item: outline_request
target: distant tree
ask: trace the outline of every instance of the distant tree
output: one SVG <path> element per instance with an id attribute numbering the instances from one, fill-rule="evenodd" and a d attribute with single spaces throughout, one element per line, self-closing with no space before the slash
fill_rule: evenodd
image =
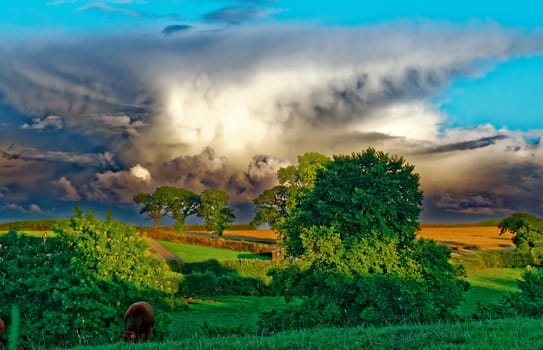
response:
<path id="1" fill-rule="evenodd" d="M 208 231 L 220 237 L 223 233 L 225 228 L 235 219 L 235 215 L 232 210 L 226 206 L 229 198 L 226 192 L 218 189 L 209 189 L 202 192 L 200 196 L 200 204 L 197 210 L 197 215 L 201 217 L 205 220 L 205 226 Z"/>
<path id="2" fill-rule="evenodd" d="M 186 189 L 181 188 L 177 188 L 174 194 L 170 207 L 170 214 L 175 221 L 175 225 L 176 229 L 180 232 L 184 232 L 184 224 L 185 218 L 196 213 L 198 207 L 200 199 L 198 195 Z"/>
<path id="3" fill-rule="evenodd" d="M 195 214 L 199 199 L 196 194 L 186 189 L 169 186 L 163 186 L 157 188 L 152 194 L 144 193 L 140 193 L 134 196 L 134 201 L 142 206 L 140 214 L 147 213 L 148 219 L 154 220 L 154 226 L 156 229 L 163 217 L 170 216 L 176 220 L 176 228 L 183 230 L 185 218 L 190 215 Z"/>
<path id="4" fill-rule="evenodd" d="M 255 217 L 252 222 L 256 226 L 264 224 L 268 224 L 273 229 L 277 232 L 280 225 L 288 215 L 287 201 L 288 199 L 287 188 L 281 184 L 270 189 L 266 190 L 256 198 L 253 202 L 255 205 Z"/>
<path id="5" fill-rule="evenodd" d="M 527 213 L 515 213 L 510 216 L 502 220 L 498 225 L 500 229 L 500 234 L 503 234 L 507 232 L 514 234 L 513 241 L 517 248 L 523 249 L 536 247 L 543 245 L 543 219 Z"/>

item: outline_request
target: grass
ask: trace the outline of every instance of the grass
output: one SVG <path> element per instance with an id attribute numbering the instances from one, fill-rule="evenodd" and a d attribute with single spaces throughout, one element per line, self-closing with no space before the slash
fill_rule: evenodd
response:
<path id="1" fill-rule="evenodd" d="M 445 324 L 417 325 L 410 325 L 375 328 L 326 328 L 303 331 L 293 331 L 283 332 L 269 337 L 251 336 L 234 337 L 230 336 L 210 338 L 197 337 L 189 338 L 176 342 L 154 343 L 135 345 L 129 345 L 121 343 L 92 347 L 78 347 L 73 349 L 82 350 L 92 350 L 144 349 L 148 350 L 187 349 L 201 350 L 206 349 L 310 349 L 396 349 L 400 350 L 417 349 L 433 350 L 442 349 L 478 349 L 483 350 L 506 349 L 543 349 L 543 338 L 540 334 L 543 326 L 543 320 L 519 318 L 515 319 Z"/>
<path id="2" fill-rule="evenodd" d="M 210 334 L 206 329 L 206 325 L 211 327 L 217 333 L 226 333 L 225 335 L 238 331 L 245 333 L 255 334 L 257 330 L 257 322 L 261 312 L 270 310 L 280 308 L 286 305 L 283 297 L 258 297 L 236 296 L 219 296 L 211 298 L 205 298 L 199 299 L 195 298 L 190 302 L 188 311 L 171 313 L 173 324 L 171 336 L 171 340 L 180 340 L 192 337 L 203 337 Z"/>
<path id="3" fill-rule="evenodd" d="M 47 234 L 47 237 L 51 237 L 55 236 L 55 233 L 52 231 L 32 230 L 24 230 L 23 232 L 19 232 L 22 234 L 41 238 L 44 232 L 48 233 Z M 5 234 L 9 232 L 8 230 L 0 230 L 0 235 L 3 234 Z"/>
<path id="4" fill-rule="evenodd" d="M 459 306 L 458 311 L 459 315 L 464 316 L 471 316 L 476 310 L 477 303 L 497 303 L 499 299 L 509 293 L 519 291 L 517 280 L 520 279 L 524 269 L 519 268 L 515 269 L 503 268 L 497 268 L 495 269 L 488 269 L 472 271 L 468 271 L 468 280 L 470 284 L 470 288 L 465 295 L 465 301 Z"/>
<path id="5" fill-rule="evenodd" d="M 180 257 L 184 261 L 189 263 L 206 261 L 212 259 L 220 261 L 240 259 L 248 259 L 271 260 L 269 256 L 260 255 L 249 252 L 239 252 L 226 249 L 208 247 L 188 244 L 158 240 L 159 243 L 174 254 Z"/>

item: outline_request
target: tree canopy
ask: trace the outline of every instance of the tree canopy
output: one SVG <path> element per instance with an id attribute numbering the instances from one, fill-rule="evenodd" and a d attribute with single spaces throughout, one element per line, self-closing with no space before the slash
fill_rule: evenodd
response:
<path id="1" fill-rule="evenodd" d="M 288 257 L 283 266 L 274 270 L 272 284 L 288 297 L 304 296 L 304 301 L 301 306 L 290 311 L 265 313 L 261 320 L 262 332 L 268 327 L 277 330 L 321 324 L 332 325 L 373 324 L 431 321 L 454 317 L 453 310 L 460 302 L 467 283 L 461 279 L 464 270 L 449 263 L 450 254 L 447 248 L 430 241 L 416 239 L 423 196 L 419 188 L 419 176 L 402 157 L 394 156 L 370 148 L 362 152 L 337 156 L 313 168 L 313 172 L 306 173 L 294 166 L 278 171 L 278 176 L 294 180 L 283 181 L 295 194 L 289 196 L 290 206 L 278 228 L 284 239 Z"/>
<path id="2" fill-rule="evenodd" d="M 298 166 L 291 165 L 277 170 L 277 177 L 279 185 L 265 191 L 254 200 L 255 208 L 255 217 L 253 221 L 255 225 L 269 224 L 276 231 L 281 233 L 280 226 L 283 224 L 290 212 L 297 204 L 302 195 L 312 188 L 318 170 L 323 168 L 332 159 L 319 153 L 312 152 L 298 156 Z"/>
<path id="3" fill-rule="evenodd" d="M 312 187 L 299 197 L 297 204 L 283 226 L 283 232 L 289 253 L 296 255 L 303 253 L 301 237 L 304 230 L 311 227 L 334 227 L 340 234 L 342 240 L 352 246 L 362 239 L 371 241 L 397 239 L 406 245 L 414 240 L 416 231 L 419 227 L 418 217 L 420 213 L 423 195 L 419 188 L 419 176 L 413 172 L 414 167 L 406 163 L 402 157 L 392 156 L 371 148 L 361 153 L 334 156 L 333 160 L 317 170 Z"/>
<path id="4" fill-rule="evenodd" d="M 502 220 L 498 225 L 500 229 L 500 234 L 507 232 L 514 234 L 513 241 L 516 246 L 521 249 L 526 248 L 531 248 L 539 246 L 543 246 L 543 219 L 527 213 L 515 213 L 510 216 Z"/>
<path id="5" fill-rule="evenodd" d="M 215 189 L 207 189 L 202 192 L 200 196 L 200 204 L 197 210 L 197 215 L 204 218 L 206 230 L 221 237 L 228 224 L 232 223 L 235 218 L 233 210 L 227 207 L 228 199 L 229 199 L 227 193 L 221 190 Z"/>
<path id="6" fill-rule="evenodd" d="M 164 217 L 169 216 L 176 220 L 176 225 L 178 229 L 182 229 L 186 217 L 195 214 L 199 201 L 198 195 L 186 189 L 169 186 L 158 187 L 153 193 L 140 193 L 134 196 L 134 201 L 142 206 L 140 214 L 146 213 L 149 219 L 154 220 L 154 227 L 156 228 Z"/>

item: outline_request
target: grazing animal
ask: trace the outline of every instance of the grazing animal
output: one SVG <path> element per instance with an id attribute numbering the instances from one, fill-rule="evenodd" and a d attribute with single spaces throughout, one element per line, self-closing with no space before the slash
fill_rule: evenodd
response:
<path id="1" fill-rule="evenodd" d="M 144 301 L 142 301 L 131 304 L 125 313 L 124 318 L 125 332 L 123 337 L 124 341 L 136 343 L 142 341 L 148 341 L 152 340 L 153 328 L 155 321 L 155 315 L 153 307 L 148 303 Z"/>
<path id="2" fill-rule="evenodd" d="M 5 324 L 3 320 L 1 318 L 0 321 L 0 338 L 4 335 L 5 329 Z"/>

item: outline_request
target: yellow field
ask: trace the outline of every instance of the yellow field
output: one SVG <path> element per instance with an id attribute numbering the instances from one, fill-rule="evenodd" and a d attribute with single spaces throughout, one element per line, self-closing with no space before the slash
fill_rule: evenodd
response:
<path id="1" fill-rule="evenodd" d="M 495 226 L 440 226 L 422 225 L 422 228 L 418 235 L 420 237 L 432 239 L 447 246 L 453 250 L 495 250 L 513 248 L 512 235 L 508 233 L 501 235 L 499 233 L 499 228 Z"/>
<path id="2" fill-rule="evenodd" d="M 422 229 L 418 232 L 417 237 L 432 239 L 447 246 L 452 250 L 460 251 L 471 250 L 494 250 L 505 249 L 514 247 L 511 234 L 505 234 L 500 236 L 498 227 L 494 226 L 442 226 L 422 225 Z M 260 239 L 278 239 L 277 234 L 271 230 L 225 230 L 224 235 L 227 239 L 229 236 L 248 237 Z"/>
<path id="3" fill-rule="evenodd" d="M 236 236 L 249 237 L 263 239 L 276 239 L 279 237 L 278 236 L 273 230 L 269 229 L 259 229 L 257 230 L 226 230 L 224 231 L 224 235 L 227 239 L 229 235 L 230 236 Z"/>

